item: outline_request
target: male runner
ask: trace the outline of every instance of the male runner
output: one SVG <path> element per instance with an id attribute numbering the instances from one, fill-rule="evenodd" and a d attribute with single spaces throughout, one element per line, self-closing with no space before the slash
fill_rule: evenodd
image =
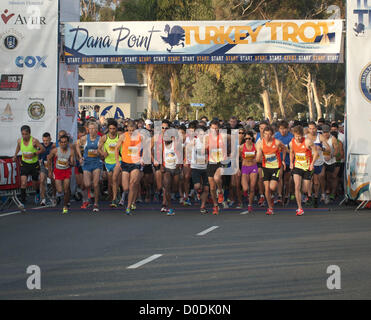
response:
<path id="1" fill-rule="evenodd" d="M 314 144 L 310 139 L 304 137 L 304 130 L 302 126 L 297 126 L 293 128 L 294 139 L 290 143 L 290 167 L 292 171 L 295 185 L 295 195 L 298 207 L 296 211 L 296 216 L 302 216 L 304 213 L 301 200 L 302 196 L 302 187 L 304 193 L 308 193 L 313 172 L 314 168 L 314 164 L 318 157 L 317 149 Z"/>
<path id="2" fill-rule="evenodd" d="M 74 149 L 70 146 L 69 141 L 69 137 L 66 135 L 64 135 L 59 138 L 59 147 L 52 149 L 50 153 L 47 157 L 48 165 L 49 178 L 55 180 L 56 187 L 57 191 L 57 195 L 60 196 L 64 193 L 64 202 L 62 214 L 68 213 L 68 210 L 70 198 L 70 180 L 72 172 L 72 167 L 74 164 Z M 53 166 L 52 162 L 54 158 L 54 172 L 53 170 Z"/>
<path id="3" fill-rule="evenodd" d="M 20 150 L 22 154 L 22 157 L 20 165 L 21 187 L 21 194 L 20 201 L 24 207 L 26 200 L 26 193 L 28 175 L 32 177 L 32 183 L 33 187 L 36 192 L 36 201 L 40 197 L 39 184 L 39 178 L 40 168 L 38 156 L 44 152 L 45 152 L 45 148 L 41 144 L 38 139 L 31 136 L 31 130 L 29 126 L 25 125 L 21 127 L 22 138 L 18 139 L 15 153 L 12 161 L 16 161 Z"/>
<path id="4" fill-rule="evenodd" d="M 283 143 L 277 139 L 273 137 L 274 131 L 269 125 L 264 129 L 262 138 L 256 143 L 257 157 L 256 156 L 257 162 L 262 161 L 262 177 L 264 184 L 265 191 L 265 195 L 268 205 L 267 215 L 274 215 L 273 206 L 273 202 L 271 194 L 276 191 L 278 184 L 281 165 L 285 171 L 286 170 L 286 166 L 285 162 L 282 162 L 280 152 L 282 151 L 284 159 L 286 155 L 287 149 Z"/>

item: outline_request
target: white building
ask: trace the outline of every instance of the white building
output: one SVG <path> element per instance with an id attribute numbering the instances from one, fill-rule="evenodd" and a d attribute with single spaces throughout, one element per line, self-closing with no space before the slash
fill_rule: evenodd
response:
<path id="1" fill-rule="evenodd" d="M 92 116 L 94 106 L 99 105 L 101 114 L 109 118 L 124 114 L 124 118 L 130 118 L 134 119 L 142 117 L 142 113 L 147 109 L 148 103 L 147 84 L 143 84 L 139 82 L 136 69 L 100 68 L 79 68 L 79 110 L 81 111 L 85 108 L 88 115 Z M 157 103 L 153 100 L 152 105 L 154 110 L 157 110 Z"/>

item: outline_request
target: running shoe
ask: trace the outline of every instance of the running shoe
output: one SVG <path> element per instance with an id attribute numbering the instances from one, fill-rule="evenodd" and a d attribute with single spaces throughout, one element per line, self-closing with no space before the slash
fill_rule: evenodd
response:
<path id="1" fill-rule="evenodd" d="M 240 203 L 236 206 L 236 209 L 243 209 L 243 205 L 244 204 Z"/>
<path id="2" fill-rule="evenodd" d="M 306 207 L 312 207 L 314 204 L 313 198 L 312 197 L 308 197 L 308 200 L 305 204 Z"/>
<path id="3" fill-rule="evenodd" d="M 259 199 L 258 204 L 260 207 L 264 206 L 265 199 L 263 195 L 261 195 Z"/>
<path id="4" fill-rule="evenodd" d="M 326 195 L 324 201 L 324 202 L 326 205 L 330 203 L 330 200 L 328 195 Z"/>
<path id="5" fill-rule="evenodd" d="M 40 203 L 41 206 L 46 206 L 46 199 L 45 198 L 41 200 Z"/>
<path id="6" fill-rule="evenodd" d="M 248 213 L 252 213 L 253 209 L 252 205 L 248 205 Z"/>
<path id="7" fill-rule="evenodd" d="M 291 195 L 290 197 L 290 201 L 295 201 L 295 195 Z"/>
<path id="8" fill-rule="evenodd" d="M 94 213 L 99 212 L 99 208 L 98 205 L 94 205 L 93 210 Z"/>
<path id="9" fill-rule="evenodd" d="M 89 201 L 85 201 L 85 203 L 84 201 L 81 207 L 81 209 L 86 209 L 90 206 L 90 202 Z"/>
<path id="10" fill-rule="evenodd" d="M 218 202 L 219 204 L 224 202 L 224 196 L 223 192 L 224 191 L 218 193 Z"/>
<path id="11" fill-rule="evenodd" d="M 284 204 L 284 206 L 288 206 L 290 202 L 290 198 L 289 197 L 285 197 Z"/>
<path id="12" fill-rule="evenodd" d="M 55 198 L 52 198 L 51 201 L 51 205 L 52 207 L 56 207 L 57 203 Z"/>
<path id="13" fill-rule="evenodd" d="M 131 204 L 130 208 L 132 209 L 130 210 L 134 210 L 133 211 L 137 209 L 135 208 L 137 208 L 135 204 Z"/>
<path id="14" fill-rule="evenodd" d="M 282 204 L 282 196 L 278 196 L 274 201 L 274 204 L 278 204 L 276 205 Z"/>
<path id="15" fill-rule="evenodd" d="M 304 210 L 302 209 L 297 209 L 296 212 L 296 216 L 302 216 L 304 214 Z"/>
<path id="16" fill-rule="evenodd" d="M 187 206 L 192 206 L 192 204 L 189 198 L 185 200 L 184 201 L 184 205 Z"/>
<path id="17" fill-rule="evenodd" d="M 273 209 L 269 208 L 268 208 L 266 212 L 266 215 L 274 215 L 274 213 Z"/>
<path id="18" fill-rule="evenodd" d="M 334 194 L 330 194 L 329 197 L 330 201 L 333 201 L 331 202 L 335 201 L 335 195 Z"/>
<path id="19" fill-rule="evenodd" d="M 132 215 L 130 208 L 126 208 L 126 212 L 125 210 L 126 215 Z"/>
<path id="20" fill-rule="evenodd" d="M 219 207 L 218 206 L 214 206 L 213 209 L 212 215 L 213 214 L 214 215 L 218 215 L 219 213 Z"/>
<path id="21" fill-rule="evenodd" d="M 125 200 L 121 199 L 119 202 L 119 206 L 124 206 L 125 202 Z"/>
<path id="22" fill-rule="evenodd" d="M 208 212 L 206 208 L 201 208 L 200 211 L 201 214 L 207 214 Z"/>
<path id="23" fill-rule="evenodd" d="M 223 201 L 222 204 L 224 209 L 228 209 L 229 207 L 228 203 L 226 202 L 228 201 Z"/>
<path id="24" fill-rule="evenodd" d="M 316 198 L 314 200 L 313 206 L 314 204 L 314 208 L 318 208 L 319 204 L 319 200 L 320 199 Z"/>
<path id="25" fill-rule="evenodd" d="M 163 212 L 167 212 L 167 207 L 166 206 L 162 206 L 161 210 L 162 214 Z"/>
<path id="26" fill-rule="evenodd" d="M 117 202 L 116 200 L 112 200 L 111 204 L 109 206 L 112 208 L 117 208 L 118 207 Z"/>
<path id="27" fill-rule="evenodd" d="M 68 214 L 68 210 L 69 211 L 67 207 L 63 207 L 62 215 L 63 214 Z"/>
<path id="28" fill-rule="evenodd" d="M 35 194 L 35 200 L 34 198 L 35 204 L 39 204 L 41 199 L 40 198 L 40 194 L 38 193 Z"/>
<path id="29" fill-rule="evenodd" d="M 154 199 L 152 200 L 156 203 L 159 203 L 160 201 L 160 197 L 158 192 L 155 192 L 154 195 Z"/>
<path id="30" fill-rule="evenodd" d="M 306 194 L 302 199 L 302 203 L 305 204 L 309 201 L 309 198 Z"/>
<path id="31" fill-rule="evenodd" d="M 169 209 L 167 212 L 167 214 L 168 216 L 175 215 L 175 210 L 173 209 Z"/>

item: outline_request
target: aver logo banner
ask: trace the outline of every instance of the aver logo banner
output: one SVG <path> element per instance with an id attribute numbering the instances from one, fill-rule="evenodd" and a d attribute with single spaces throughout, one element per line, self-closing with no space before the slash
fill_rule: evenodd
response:
<path id="1" fill-rule="evenodd" d="M 39 8 L 36 6 L 28 6 L 27 9 L 27 14 L 30 14 L 26 16 L 24 16 L 16 13 L 12 13 L 7 9 L 6 8 L 2 14 L 1 13 L 1 18 L 4 24 L 23 25 L 33 26 L 38 25 L 38 26 L 42 25 L 46 25 L 46 17 L 42 16 L 41 16 Z"/>

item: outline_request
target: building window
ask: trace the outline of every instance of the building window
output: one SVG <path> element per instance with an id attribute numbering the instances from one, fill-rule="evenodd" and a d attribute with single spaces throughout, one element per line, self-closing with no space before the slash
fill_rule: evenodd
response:
<path id="1" fill-rule="evenodd" d="M 95 92 L 95 97 L 105 97 L 105 90 L 103 89 L 96 89 Z"/>
<path id="2" fill-rule="evenodd" d="M 83 97 L 82 96 L 83 91 L 82 88 L 79 88 L 79 97 Z"/>
<path id="3" fill-rule="evenodd" d="M 138 97 L 143 97 L 143 89 L 138 89 L 137 92 Z"/>

